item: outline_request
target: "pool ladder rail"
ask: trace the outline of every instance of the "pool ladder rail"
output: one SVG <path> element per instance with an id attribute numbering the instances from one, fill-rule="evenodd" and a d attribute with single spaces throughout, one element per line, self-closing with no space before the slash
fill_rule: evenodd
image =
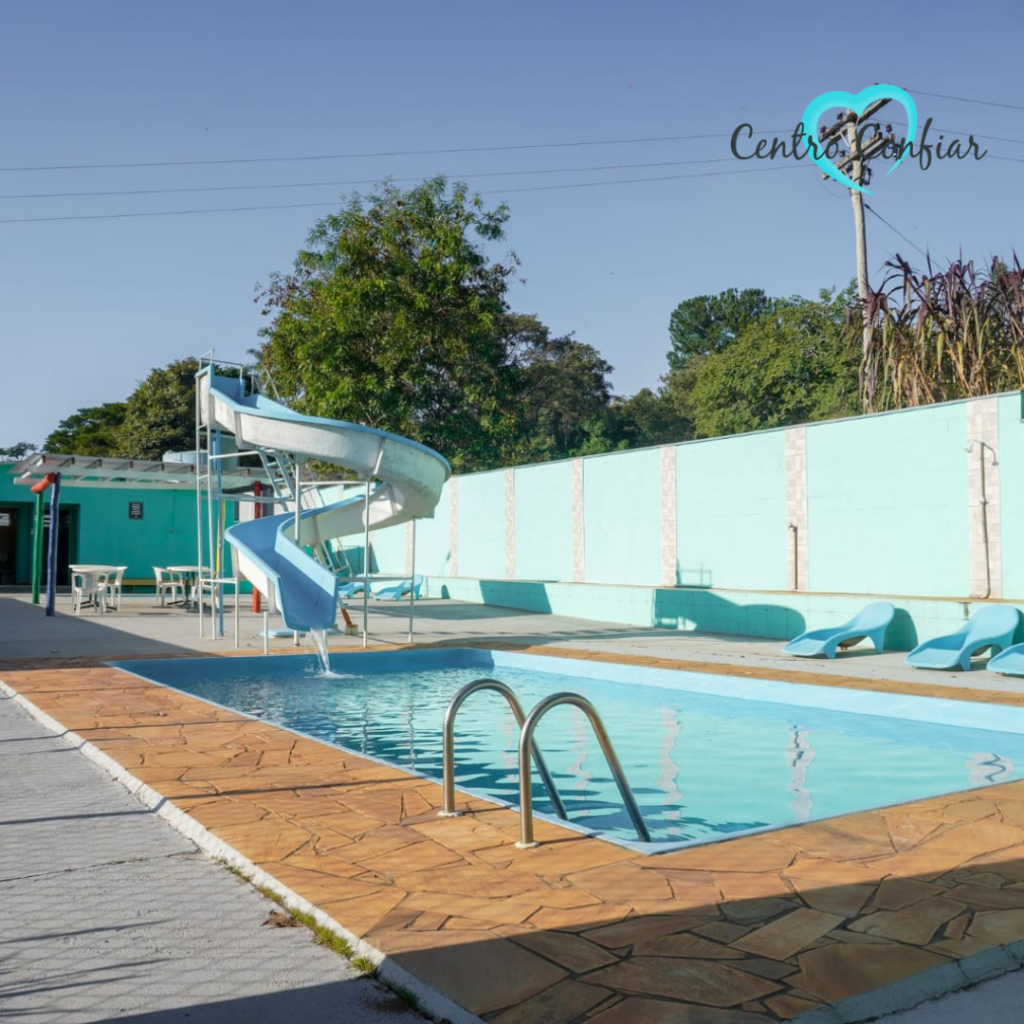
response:
<path id="1" fill-rule="evenodd" d="M 569 705 L 579 708 L 587 715 L 640 841 L 651 842 L 650 835 L 601 718 L 593 704 L 579 693 L 559 692 L 543 698 L 526 716 L 513 689 L 496 679 L 482 678 L 463 686 L 451 700 L 445 716 L 443 730 L 443 808 L 438 815 L 442 817 L 454 817 L 463 814 L 455 808 L 454 729 L 456 716 L 464 701 L 475 692 L 489 690 L 499 693 L 506 699 L 520 728 L 518 745 L 521 833 L 517 848 L 525 849 L 540 845 L 534 840 L 531 758 L 559 818 L 568 821 L 568 816 L 549 770 L 534 740 L 535 729 L 546 713 L 556 706 Z"/>

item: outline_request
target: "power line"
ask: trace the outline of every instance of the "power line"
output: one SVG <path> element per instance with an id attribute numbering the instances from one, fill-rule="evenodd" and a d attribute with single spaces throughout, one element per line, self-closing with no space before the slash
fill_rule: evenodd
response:
<path id="1" fill-rule="evenodd" d="M 196 186 L 143 189 L 84 191 L 17 194 L 0 194 L 0 200 L 15 200 L 94 197 L 117 197 L 179 193 L 224 192 L 250 190 L 269 190 L 299 188 L 354 186 L 380 183 L 380 178 L 335 181 L 321 181 L 286 183 L 272 183 L 244 185 Z M 480 178 L 558 174 L 578 172 L 600 172 L 612 170 L 649 169 L 676 166 L 734 162 L 734 157 L 715 158 L 626 164 L 618 164 L 525 170 L 474 172 L 467 174 L 447 175 L 454 178 Z M 398 182 L 423 181 L 424 175 L 389 179 Z"/>
<path id="2" fill-rule="evenodd" d="M 929 254 L 912 240 L 900 231 L 873 208 L 869 204 L 865 203 L 865 208 L 877 218 L 893 232 L 927 258 Z"/>
<path id="3" fill-rule="evenodd" d="M 353 153 L 208 159 L 137 162 L 24 166 L 0 167 L 0 173 L 82 170 L 155 168 L 164 167 L 209 166 L 286 162 L 343 160 L 476 153 L 520 151 L 597 146 L 624 145 L 675 142 L 732 137 L 733 132 L 696 134 L 692 135 L 573 141 L 550 143 L 535 143 L 472 147 L 462 147 Z M 779 134 L 779 130 L 753 131 L 754 135 Z"/>
<path id="4" fill-rule="evenodd" d="M 62 192 L 0 194 L 0 201 L 75 198 L 147 196 L 151 195 L 296 189 L 324 187 L 346 187 L 379 184 L 380 178 L 331 180 L 299 182 L 170 187 L 138 189 L 94 190 Z M 475 172 L 445 175 L 457 179 L 509 177 L 571 173 L 595 173 L 615 170 L 650 169 L 669 167 L 729 163 L 733 162 L 734 157 L 720 157 L 670 161 L 613 164 L 520 170 Z M 1024 163 L 1024 158 L 987 154 L 991 159 Z M 395 182 L 422 181 L 425 175 L 389 178 Z M 1007 139 L 1003 140 L 1024 144 L 1024 140 Z"/>
<path id="5" fill-rule="evenodd" d="M 1005 103 L 964 97 L 953 95 L 928 92 L 921 90 L 911 89 L 906 90 L 913 94 L 974 104 L 1015 110 L 1024 111 L 1024 106 Z"/>
<path id="6" fill-rule="evenodd" d="M 125 219 L 263 211 L 281 210 L 336 206 L 334 200 L 302 203 L 160 211 L 142 211 L 106 214 L 72 215 L 0 219 L 0 224 L 7 224 Z M 730 171 L 714 171 L 686 174 L 620 179 L 581 183 L 568 183 L 521 187 L 484 191 L 481 195 L 502 195 L 514 193 L 590 188 L 614 185 L 649 183 L 698 178 L 727 176 L 785 170 L 802 169 L 800 164 L 785 164 L 774 167 L 758 168 L 746 168 Z"/>

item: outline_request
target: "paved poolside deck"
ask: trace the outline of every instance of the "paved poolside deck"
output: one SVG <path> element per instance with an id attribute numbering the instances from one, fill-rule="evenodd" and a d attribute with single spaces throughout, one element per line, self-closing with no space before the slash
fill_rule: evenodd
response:
<path id="1" fill-rule="evenodd" d="M 194 844 L 150 812 L 67 741 L 44 729 L 10 699 L 0 696 L 0 881 L 2 969 L 0 976 L 0 1017 L 50 1024 L 69 1024 L 110 1019 L 155 1022 L 187 1019 L 193 1024 L 224 1024 L 228 1022 L 359 1021 L 368 1024 L 415 1024 L 423 1019 L 382 986 L 352 969 L 345 959 L 315 944 L 306 928 L 262 927 L 275 905 L 199 851 Z"/>
<path id="2" fill-rule="evenodd" d="M 539 849 L 516 851 L 518 818 L 508 809 L 463 797 L 467 817 L 439 821 L 439 786 L 96 664 L 99 656 L 223 651 L 223 644 L 175 633 L 189 617 L 148 616 L 141 606 L 114 617 L 46 620 L 23 600 L 0 597 L 0 678 L 37 708 L 86 740 L 285 886 L 319 906 L 341 926 L 484 1019 L 501 1021 L 708 1022 L 719 1024 L 788 1019 L 910 977 L 933 978 L 980 953 L 1024 939 L 1024 783 L 1009 784 L 651 857 L 539 822 Z M 729 656 L 740 674 L 948 695 L 964 677 L 940 674 L 882 681 L 883 657 L 794 665 L 778 658 L 776 643 L 738 643 L 455 605 L 430 609 L 425 601 L 418 618 L 431 626 L 419 639 L 448 642 L 471 635 L 474 643 L 568 648 L 591 657 L 722 670 Z M 1024 707 L 1024 697 L 996 677 L 976 672 L 962 695 Z M 374 630 L 387 634 L 390 615 L 379 612 Z"/>

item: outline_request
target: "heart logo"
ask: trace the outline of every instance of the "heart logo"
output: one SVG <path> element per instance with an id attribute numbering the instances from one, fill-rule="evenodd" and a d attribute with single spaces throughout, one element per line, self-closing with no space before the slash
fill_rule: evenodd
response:
<path id="1" fill-rule="evenodd" d="M 839 90 L 827 92 L 819 96 L 809 104 L 803 116 L 802 123 L 807 134 L 813 140 L 817 139 L 818 123 L 822 115 L 830 109 L 838 107 L 850 109 L 859 117 L 869 105 L 880 99 L 894 99 L 900 102 L 907 113 L 908 125 L 906 140 L 911 142 L 916 135 L 917 121 L 916 103 L 905 90 L 892 85 L 878 84 L 866 88 L 855 95 Z M 855 183 L 835 166 L 823 149 L 819 149 L 816 158 L 812 148 L 811 157 L 823 172 L 848 188 L 871 194 L 869 190 Z M 885 174 L 889 174 L 903 161 L 908 149 L 904 147 L 893 165 Z"/>

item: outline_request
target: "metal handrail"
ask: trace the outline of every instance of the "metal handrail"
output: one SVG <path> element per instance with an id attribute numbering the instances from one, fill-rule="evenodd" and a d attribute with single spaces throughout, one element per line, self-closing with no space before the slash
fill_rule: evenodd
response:
<path id="1" fill-rule="evenodd" d="M 519 752 L 521 838 L 515 847 L 526 848 L 538 845 L 533 836 L 532 788 L 530 766 L 531 753 L 537 758 L 533 737 L 535 729 L 545 714 L 554 707 L 565 704 L 576 706 L 586 714 L 593 729 L 639 838 L 646 843 L 651 841 L 649 833 L 633 794 L 626 780 L 620 763 L 598 713 L 592 703 L 581 695 L 568 692 L 560 692 L 542 699 L 531 711 L 521 726 Z"/>
<path id="2" fill-rule="evenodd" d="M 463 702 L 473 693 L 483 690 L 491 690 L 503 695 L 510 706 L 518 725 L 522 730 L 525 717 L 521 705 L 512 689 L 498 680 L 482 678 L 463 686 L 452 699 L 446 712 L 443 729 L 443 809 L 437 813 L 442 817 L 455 817 L 464 813 L 455 809 L 454 746 L 454 728 L 456 715 Z M 539 751 L 533 749 L 533 758 L 557 814 L 561 818 L 567 821 L 567 815 L 548 769 Z M 527 774 L 529 777 L 529 766 L 527 762 Z"/>

